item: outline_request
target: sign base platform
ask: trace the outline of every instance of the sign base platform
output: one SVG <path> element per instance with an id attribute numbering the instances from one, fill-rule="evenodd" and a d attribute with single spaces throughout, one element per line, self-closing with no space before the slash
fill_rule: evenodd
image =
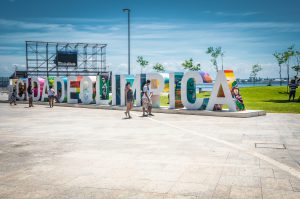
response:
<path id="1" fill-rule="evenodd" d="M 216 111 L 198 110 L 176 109 L 169 109 L 166 107 L 162 107 L 158 108 L 153 108 L 152 111 L 154 113 L 178 114 L 189 115 L 211 116 L 220 117 L 225 117 L 242 118 L 246 118 L 262 116 L 266 115 L 266 111 L 262 110 L 248 110 L 242 111 L 232 112 L 228 110 Z M 90 105 L 80 104 L 56 103 L 55 103 L 55 106 L 64 107 L 85 108 L 96 109 L 117 110 L 122 110 L 122 111 L 126 109 L 126 107 L 118 106 L 104 105 L 88 104 Z M 48 102 L 34 102 L 34 104 L 39 105 L 48 105 Z M 137 111 L 141 112 L 142 111 L 142 107 L 133 107 L 133 111 Z M 26 101 L 19 101 L 16 103 L 21 104 L 28 104 L 28 102 Z M 8 101 L 6 100 L 0 100 L 1 103 L 8 103 Z"/>

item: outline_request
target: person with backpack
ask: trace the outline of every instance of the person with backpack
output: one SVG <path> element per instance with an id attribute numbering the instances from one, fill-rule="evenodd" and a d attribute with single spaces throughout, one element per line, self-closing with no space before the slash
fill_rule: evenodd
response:
<path id="1" fill-rule="evenodd" d="M 51 109 L 54 105 L 54 103 L 55 91 L 51 85 L 50 84 L 48 91 L 48 99 L 50 107 Z"/>

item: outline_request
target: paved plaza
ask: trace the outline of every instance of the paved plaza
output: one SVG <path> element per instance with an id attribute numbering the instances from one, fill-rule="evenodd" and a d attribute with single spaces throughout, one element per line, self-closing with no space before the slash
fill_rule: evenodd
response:
<path id="1" fill-rule="evenodd" d="M 140 199 L 155 198 L 259 198 L 268 199 L 287 198 L 300 199 L 300 114 L 268 114 L 264 116 L 249 118 L 229 118 L 202 116 L 167 114 L 157 114 L 153 117 L 140 117 L 141 112 L 133 112 L 133 120 L 123 119 L 124 115 L 122 111 L 61 107 L 36 106 L 30 109 L 24 104 L 10 106 L 6 103 L 0 103 L 0 198 L 48 198 L 52 199 L 69 198 L 136 198 Z"/>

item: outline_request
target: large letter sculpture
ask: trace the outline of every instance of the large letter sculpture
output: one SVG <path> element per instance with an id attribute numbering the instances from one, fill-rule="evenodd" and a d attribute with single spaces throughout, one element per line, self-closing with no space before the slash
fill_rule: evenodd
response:
<path id="1" fill-rule="evenodd" d="M 152 91 L 152 99 L 151 97 L 152 103 L 152 107 L 157 108 L 161 107 L 160 106 L 160 95 L 162 92 L 164 88 L 164 80 L 163 76 L 158 73 L 154 73 L 150 74 L 147 74 L 147 79 L 151 81 L 150 88 L 151 93 Z"/>
<path id="2" fill-rule="evenodd" d="M 85 76 L 81 79 L 80 84 L 80 92 L 79 96 L 81 101 L 82 101 L 83 104 L 88 104 L 92 103 L 93 99 L 93 83 L 90 77 L 86 76 Z"/>
<path id="3" fill-rule="evenodd" d="M 142 88 L 147 79 L 151 80 L 150 88 L 152 93 L 152 107 L 160 107 L 160 94 L 169 92 L 169 109 L 186 107 L 186 109 L 201 110 L 205 109 L 210 111 L 217 110 L 221 110 L 223 104 L 228 105 L 230 111 L 240 111 L 245 110 L 245 105 L 239 91 L 238 85 L 232 70 L 227 70 L 223 71 L 218 71 L 214 86 L 210 98 L 196 98 L 196 89 L 198 85 L 212 83 L 212 79 L 207 72 L 192 71 L 184 73 L 178 72 L 167 74 L 151 73 L 153 74 L 121 75 L 112 75 L 111 80 L 108 74 L 102 74 L 98 76 L 91 76 L 51 77 L 44 79 L 39 77 L 35 77 L 24 79 L 21 78 L 16 80 L 17 98 L 20 100 L 25 100 L 27 91 L 26 86 L 31 83 L 33 90 L 33 100 L 36 101 L 40 100 L 43 101 L 48 98 L 47 90 L 52 84 L 60 102 L 66 102 L 72 104 L 82 103 L 87 104 L 93 103 L 109 105 L 110 85 L 112 83 L 112 105 L 119 105 L 124 106 L 126 102 L 125 86 L 126 82 L 130 82 L 135 98 L 135 104 L 140 107 L 141 103 Z"/>
<path id="4" fill-rule="evenodd" d="M 230 89 L 228 85 L 227 80 L 223 71 L 219 70 L 221 71 L 218 71 L 216 80 L 208 103 L 207 108 L 206 110 L 213 111 L 215 103 L 216 104 L 227 104 L 229 108 L 230 111 L 237 111 L 236 108 L 236 106 L 234 102 L 231 94 Z M 222 97 L 218 95 L 219 91 L 221 91 L 224 93 L 224 97 Z"/>
<path id="5" fill-rule="evenodd" d="M 59 100 L 60 103 L 63 103 L 65 101 L 66 95 L 66 86 L 65 79 L 58 77 L 56 77 L 54 81 L 54 88 L 60 96 L 58 100 Z"/>
<path id="6" fill-rule="evenodd" d="M 169 76 L 169 107 L 170 109 L 179 108 L 183 108 L 182 102 L 181 99 L 181 82 L 183 75 L 183 73 L 181 72 L 176 72 L 174 73 L 170 73 Z"/>
<path id="7" fill-rule="evenodd" d="M 189 102 L 187 95 L 188 95 L 187 90 L 188 84 L 187 86 L 188 81 L 192 78 L 194 81 L 194 82 L 195 85 L 204 83 L 203 82 L 203 80 L 199 72 L 197 71 L 194 72 L 186 72 L 183 77 L 181 83 L 181 99 L 183 104 L 186 109 L 191 109 L 195 110 L 200 108 L 203 102 L 203 98 L 196 98 L 196 95 L 195 97 L 196 99 L 194 103 Z"/>
<path id="8" fill-rule="evenodd" d="M 120 82 L 121 104 L 123 107 L 125 104 L 126 93 L 125 92 L 125 86 L 128 81 L 131 85 L 131 87 L 135 97 L 136 106 L 141 106 L 141 87 L 142 85 L 141 80 L 141 76 L 142 75 L 138 74 L 134 76 L 132 75 L 121 75 Z"/>
<path id="9" fill-rule="evenodd" d="M 17 99 L 22 100 L 26 99 L 25 98 L 25 95 L 26 91 L 25 93 L 23 92 L 21 96 L 19 95 L 20 91 L 20 85 L 23 87 L 25 87 L 24 81 L 22 79 L 18 79 L 16 85 Z M 27 90 L 26 87 L 25 90 Z"/>
<path id="10" fill-rule="evenodd" d="M 40 82 L 38 77 L 32 77 L 31 79 L 31 83 L 33 90 L 34 88 L 33 101 L 37 101 L 40 100 L 41 94 L 40 89 L 41 91 L 41 87 Z"/>
<path id="11" fill-rule="evenodd" d="M 120 92 L 121 104 L 119 105 L 124 106 L 125 106 L 125 100 L 126 102 L 125 95 L 125 86 L 127 81 L 126 80 L 128 76 L 129 75 L 120 75 Z"/>
<path id="12" fill-rule="evenodd" d="M 42 94 L 41 101 L 44 102 L 45 100 L 46 98 L 48 102 L 48 97 L 47 93 L 49 88 L 49 83 L 47 78 L 44 82 L 44 84 Z"/>
<path id="13" fill-rule="evenodd" d="M 132 87 L 133 93 L 135 93 L 135 96 L 136 106 L 141 106 L 141 76 L 140 74 L 136 74 L 134 80 L 133 85 L 131 85 Z"/>
<path id="14" fill-rule="evenodd" d="M 109 89 L 110 85 L 109 76 L 107 75 L 98 75 L 96 81 L 96 104 L 101 105 L 109 105 L 109 94 L 110 90 Z"/>
<path id="15" fill-rule="evenodd" d="M 121 99 L 120 94 L 120 75 L 113 75 L 112 78 L 112 105 L 120 105 L 121 101 L 120 103 L 121 100 L 120 97 Z"/>
<path id="16" fill-rule="evenodd" d="M 71 83 L 77 80 L 77 78 L 75 77 L 68 77 L 68 81 L 67 94 L 67 102 L 72 104 L 73 103 L 78 103 L 78 99 L 75 99 L 71 98 L 71 94 L 72 92 L 76 92 L 76 87 L 72 87 Z"/>

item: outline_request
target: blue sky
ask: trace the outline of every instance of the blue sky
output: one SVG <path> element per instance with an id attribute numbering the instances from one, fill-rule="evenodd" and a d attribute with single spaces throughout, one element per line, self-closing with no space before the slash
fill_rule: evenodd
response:
<path id="1" fill-rule="evenodd" d="M 1 0 L 0 13 L 0 76 L 5 76 L 11 73 L 15 64 L 21 68 L 25 66 L 25 40 L 84 42 L 107 43 L 107 63 L 114 72 L 127 73 L 127 21 L 126 14 L 122 12 L 122 8 L 131 8 L 132 24 L 131 60 L 132 70 L 135 74 L 140 71 L 135 58 L 140 55 L 149 60 L 150 65 L 147 71 L 151 72 L 152 65 L 158 62 L 164 64 L 167 71 L 182 71 L 181 63 L 186 59 L 193 58 L 196 63 L 201 63 L 202 70 L 207 71 L 214 77 L 215 71 L 210 62 L 210 58 L 205 52 L 209 46 L 221 46 L 225 52 L 224 65 L 225 69 L 233 69 L 237 77 L 244 78 L 249 77 L 251 66 L 257 63 L 261 64 L 263 68 L 259 75 L 265 77 L 278 77 L 278 66 L 272 55 L 276 51 L 282 51 L 292 44 L 296 44 L 296 49 L 300 50 L 300 22 L 299 1 L 293 0 L 279 1 L 275 0 L 269 1 L 255 0 L 247 1 L 229 0 L 225 1 L 169 0 L 77 0 Z M 283 74 L 287 76 L 284 69 Z"/>

